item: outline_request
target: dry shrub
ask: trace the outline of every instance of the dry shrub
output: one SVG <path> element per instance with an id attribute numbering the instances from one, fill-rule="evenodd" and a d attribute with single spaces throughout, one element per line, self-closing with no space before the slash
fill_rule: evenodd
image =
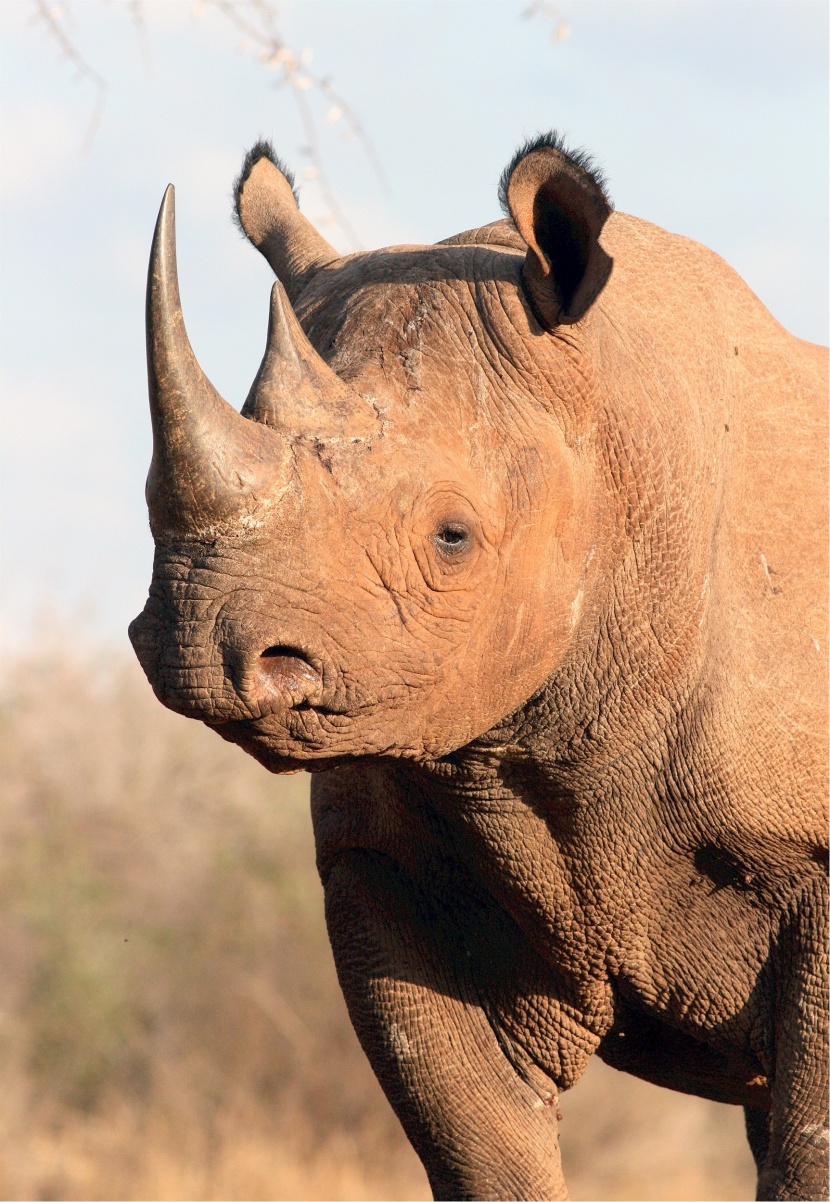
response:
<path id="1" fill-rule="evenodd" d="M 0 1112 L 0 1190 L 6 1198 L 428 1198 L 424 1175 L 363 1058 L 346 1016 L 327 946 L 307 808 L 307 777 L 276 778 L 198 724 L 176 717 L 158 705 L 133 661 L 64 642 L 12 666 L 5 675 L 0 725 L 6 799 L 0 819 L 0 1035 L 4 1086 Z M 596 1065 L 563 1104 L 563 1151 L 574 1197 L 661 1198 L 750 1197 L 754 1186 L 739 1111 L 669 1094 Z"/>

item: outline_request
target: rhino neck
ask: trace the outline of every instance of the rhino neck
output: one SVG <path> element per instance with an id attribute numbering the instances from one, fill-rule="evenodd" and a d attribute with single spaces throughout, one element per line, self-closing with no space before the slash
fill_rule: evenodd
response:
<path id="1" fill-rule="evenodd" d="M 577 639 L 565 661 L 534 696 L 477 739 L 443 759 L 422 764 L 423 772 L 465 792 L 487 791 L 509 783 L 509 789 L 549 798 L 552 809 L 560 802 L 582 798 L 587 804 L 598 795 L 615 793 L 622 775 L 642 782 L 643 796 L 660 787 L 668 765 L 675 762 L 679 778 L 695 775 L 694 757 L 706 758 L 704 739 L 693 740 L 686 735 L 711 705 L 719 687 L 713 676 L 708 586 L 703 588 L 696 605 L 678 615 L 678 626 L 667 645 L 660 641 L 634 610 L 618 612 L 613 604 L 588 606 L 582 637 Z"/>

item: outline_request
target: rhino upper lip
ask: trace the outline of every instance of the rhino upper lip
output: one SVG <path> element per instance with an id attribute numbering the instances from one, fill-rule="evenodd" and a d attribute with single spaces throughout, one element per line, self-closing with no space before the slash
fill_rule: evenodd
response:
<path id="1" fill-rule="evenodd" d="M 345 711 L 332 708 L 324 704 L 318 704 L 304 699 L 295 704 L 282 708 L 275 708 L 268 712 L 242 719 L 226 719 L 220 722 L 211 724 L 229 731 L 237 730 L 253 737 L 269 740 L 274 737 L 273 721 L 275 717 L 279 720 L 280 713 L 286 715 L 292 711 L 307 711 L 320 716 L 333 715 L 342 715 Z M 300 735 L 300 742 L 306 742 Z M 282 729 L 282 722 L 278 724 Z"/>

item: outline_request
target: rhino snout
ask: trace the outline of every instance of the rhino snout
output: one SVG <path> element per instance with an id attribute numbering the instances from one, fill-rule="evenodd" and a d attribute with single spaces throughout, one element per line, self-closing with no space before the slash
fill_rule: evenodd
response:
<path id="1" fill-rule="evenodd" d="M 322 674 L 303 649 L 283 643 L 263 646 L 263 639 L 242 630 L 228 629 L 209 632 L 200 646 L 188 645 L 178 629 L 146 609 L 130 624 L 129 635 L 136 654 L 158 698 L 175 712 L 216 725 L 224 722 L 256 719 L 318 703 L 322 694 Z"/>

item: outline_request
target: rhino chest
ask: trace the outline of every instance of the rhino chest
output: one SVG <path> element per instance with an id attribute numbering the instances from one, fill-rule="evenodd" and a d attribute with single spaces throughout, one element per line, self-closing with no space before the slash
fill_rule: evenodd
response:
<path id="1" fill-rule="evenodd" d="M 771 901 L 739 864 L 713 846 L 699 846 L 663 823 L 614 824 L 607 818 L 581 824 L 565 802 L 555 814 L 533 798 L 490 794 L 457 798 L 451 816 L 444 798 L 439 803 L 447 825 L 447 856 L 462 863 L 467 893 L 488 898 L 489 918 L 469 916 L 466 924 L 483 988 L 501 1014 L 502 1025 L 518 1039 L 560 1044 L 560 1061 L 572 1058 L 561 1042 L 572 1044 L 574 1057 L 595 1049 L 622 1012 L 640 1014 L 719 1048 L 749 1050 L 764 1001 L 771 932 Z"/>
<path id="2" fill-rule="evenodd" d="M 315 821 L 321 870 L 345 848 L 378 851 L 400 866 L 402 879 L 412 882 L 437 929 L 452 932 L 453 957 L 471 975 L 476 995 L 513 1067 L 541 1094 L 552 1084 L 566 1089 L 579 1078 L 591 1054 L 637 1014 L 725 1048 L 747 1048 L 757 1012 L 756 986 L 766 955 L 765 915 L 743 893 L 696 870 L 692 853 L 646 827 L 615 828 L 608 818 L 585 825 L 564 800 L 555 814 L 536 799 L 495 786 L 459 789 L 401 768 L 363 766 L 314 778 Z"/>

